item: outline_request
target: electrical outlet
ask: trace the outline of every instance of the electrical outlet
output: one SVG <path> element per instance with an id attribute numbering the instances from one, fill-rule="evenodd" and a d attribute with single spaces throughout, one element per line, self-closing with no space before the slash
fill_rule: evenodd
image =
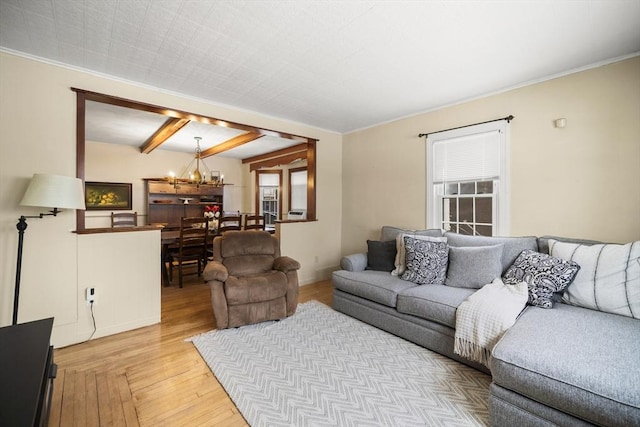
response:
<path id="1" fill-rule="evenodd" d="M 91 287 L 86 289 L 86 301 L 89 303 L 91 303 L 95 301 L 95 288 Z"/>

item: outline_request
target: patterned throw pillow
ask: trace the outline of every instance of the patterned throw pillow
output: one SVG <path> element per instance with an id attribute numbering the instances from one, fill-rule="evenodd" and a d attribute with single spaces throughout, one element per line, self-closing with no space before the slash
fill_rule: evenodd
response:
<path id="1" fill-rule="evenodd" d="M 578 264 L 572 261 L 567 261 L 550 255 L 544 254 L 530 250 L 524 250 L 507 270 L 503 277 L 504 284 L 516 284 L 522 282 L 527 283 L 529 295 L 528 302 L 531 305 L 546 308 L 553 308 L 553 293 L 563 291 L 574 279 L 580 268 Z"/>
<path id="2" fill-rule="evenodd" d="M 401 232 L 396 237 L 396 245 L 397 253 L 395 259 L 395 269 L 390 273 L 394 276 L 402 276 L 406 269 L 406 255 L 404 239 L 406 237 L 434 242 L 440 242 L 447 243 L 447 238 L 442 236 L 435 236 L 416 234 L 421 232 Z M 423 232 L 428 232 L 433 230 L 427 230 Z"/>
<path id="3" fill-rule="evenodd" d="M 444 242 L 436 242 L 404 236 L 406 270 L 401 277 L 404 280 L 410 281 L 419 284 L 436 284 L 443 285 L 446 276 L 448 261 L 448 245 Z"/>

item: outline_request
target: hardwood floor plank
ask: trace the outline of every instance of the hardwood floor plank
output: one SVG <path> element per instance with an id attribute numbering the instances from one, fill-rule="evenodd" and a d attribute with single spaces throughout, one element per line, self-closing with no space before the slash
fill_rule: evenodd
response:
<path id="1" fill-rule="evenodd" d="M 124 373 L 116 376 L 115 380 L 116 380 L 119 391 L 119 395 L 123 410 L 124 419 L 127 427 L 139 427 L 137 412 L 133 400 L 127 377 Z"/>
<path id="2" fill-rule="evenodd" d="M 85 426 L 87 423 L 87 415 L 86 411 L 87 401 L 86 396 L 85 377 L 85 373 L 75 371 L 75 382 L 74 393 L 75 393 L 73 401 L 74 411 L 74 421 L 75 425 L 81 426 Z"/>
<path id="3" fill-rule="evenodd" d="M 106 378 L 108 386 L 109 393 L 110 405 L 111 410 L 113 419 L 113 425 L 118 426 L 126 426 L 124 411 L 120 397 L 117 379 L 115 374 L 107 374 Z"/>
<path id="4" fill-rule="evenodd" d="M 55 350 L 55 359 L 58 366 L 58 376 L 55 381 L 49 426 L 178 426 L 247 426 L 246 422 L 202 358 L 193 344 L 183 340 L 215 328 L 209 288 L 196 277 L 186 278 L 183 289 L 176 286 L 162 288 L 161 323 Z M 330 280 L 300 287 L 299 302 L 305 302 L 314 299 L 331 306 L 332 288 Z"/>
<path id="5" fill-rule="evenodd" d="M 64 382 L 63 387 L 62 404 L 60 420 L 60 426 L 66 426 L 75 425 L 74 418 L 74 407 L 73 403 L 75 398 L 75 378 L 76 372 L 73 370 L 67 370 L 63 378 Z"/>
<path id="6" fill-rule="evenodd" d="M 99 422 L 98 395 L 96 377 L 95 371 L 85 372 L 85 387 L 86 409 L 86 425 L 89 427 L 99 427 Z"/>
<path id="7" fill-rule="evenodd" d="M 113 424 L 111 401 L 109 394 L 109 390 L 107 378 L 107 372 L 100 372 L 96 374 L 96 381 L 98 397 L 99 425 L 102 426 L 109 426 Z"/>
<path id="8" fill-rule="evenodd" d="M 62 409 L 62 403 L 64 380 L 66 370 L 58 368 L 57 375 L 54 381 L 53 393 L 50 408 L 49 425 L 54 426 L 59 426 Z"/>

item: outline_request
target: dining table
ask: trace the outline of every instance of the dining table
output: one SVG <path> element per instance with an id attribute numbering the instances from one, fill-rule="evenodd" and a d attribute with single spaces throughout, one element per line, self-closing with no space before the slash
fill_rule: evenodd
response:
<path id="1" fill-rule="evenodd" d="M 180 240 L 180 229 L 161 229 L 161 260 L 162 282 L 165 287 L 170 285 L 169 271 L 167 267 L 167 255 L 170 247 L 178 245 Z M 217 230 L 210 230 L 208 237 L 209 243 L 213 243 L 213 239 L 217 234 Z"/>

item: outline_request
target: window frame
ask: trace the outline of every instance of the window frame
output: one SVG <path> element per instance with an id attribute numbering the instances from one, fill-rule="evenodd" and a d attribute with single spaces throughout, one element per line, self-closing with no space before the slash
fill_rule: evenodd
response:
<path id="1" fill-rule="evenodd" d="M 260 175 L 277 175 L 279 184 L 278 185 L 278 213 L 277 217 L 275 221 L 282 221 L 282 214 L 283 202 L 282 198 L 283 178 L 283 171 L 280 169 L 272 170 L 274 169 L 267 169 L 265 170 L 257 170 L 255 176 L 255 180 L 256 192 L 255 199 L 256 215 L 263 215 L 262 210 L 262 205 L 260 179 Z M 265 214 L 265 227 L 271 223 L 267 224 L 267 219 Z"/>
<path id="2" fill-rule="evenodd" d="M 509 122 L 505 120 L 498 120 L 489 122 L 457 128 L 451 130 L 434 133 L 427 135 L 426 162 L 426 217 L 425 222 L 429 228 L 442 228 L 443 222 L 442 214 L 443 208 L 444 189 L 446 184 L 456 182 L 464 182 L 488 180 L 494 180 L 493 215 L 492 235 L 508 235 L 510 230 L 510 172 L 509 157 L 510 147 Z M 434 181 L 435 166 L 434 149 L 435 144 L 442 143 L 450 140 L 480 134 L 497 131 L 499 136 L 499 157 L 498 161 L 499 169 L 498 176 L 478 176 L 471 178 L 439 183 Z M 441 186 L 440 191 L 436 186 Z"/>
<path id="3" fill-rule="evenodd" d="M 308 179 L 308 171 L 306 166 L 303 167 L 291 168 L 288 171 L 288 202 L 287 206 L 289 211 L 294 210 L 293 206 L 292 208 L 293 194 L 292 175 L 296 173 L 307 172 L 307 181 Z M 306 206 L 305 209 L 306 212 Z"/>

